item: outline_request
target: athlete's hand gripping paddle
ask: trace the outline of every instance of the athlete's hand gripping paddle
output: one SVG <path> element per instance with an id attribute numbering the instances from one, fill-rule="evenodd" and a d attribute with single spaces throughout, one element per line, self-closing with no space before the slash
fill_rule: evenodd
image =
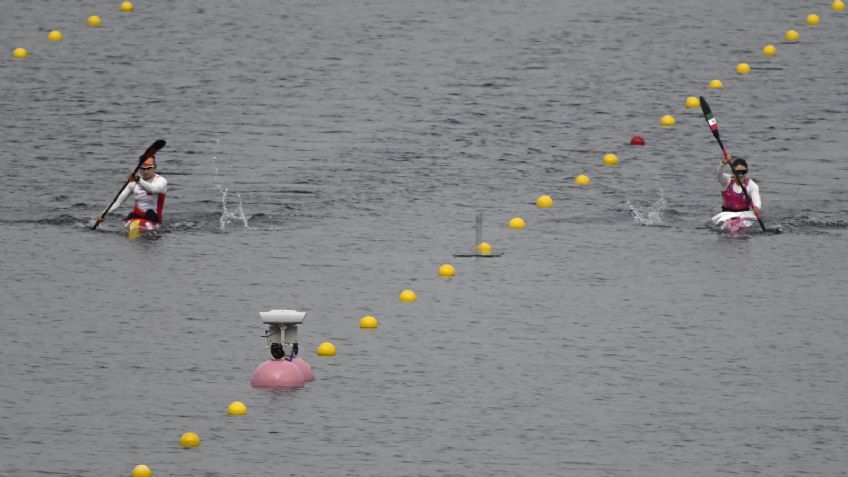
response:
<path id="1" fill-rule="evenodd" d="M 729 158 L 729 154 L 722 142 L 719 133 L 717 122 L 713 115 L 707 102 L 703 96 L 699 96 L 700 104 L 706 120 L 710 128 L 722 151 L 722 153 L 726 162 Z M 753 206 L 753 202 L 750 197 L 739 176 L 733 167 L 729 167 L 735 177 L 743 192 L 747 202 L 764 232 L 768 231 L 767 230 L 759 214 L 759 211 Z"/>
<path id="2" fill-rule="evenodd" d="M 163 139 L 159 139 L 154 142 L 139 158 L 137 165 L 129 177 L 135 176 L 141 166 L 146 159 L 153 156 L 166 145 L 166 141 Z M 128 178 L 118 192 L 111 202 L 100 216 L 101 218 L 105 218 L 109 210 L 116 201 L 124 189 L 131 180 Z M 95 230 L 101 222 L 96 220 L 95 223 L 90 230 Z"/>

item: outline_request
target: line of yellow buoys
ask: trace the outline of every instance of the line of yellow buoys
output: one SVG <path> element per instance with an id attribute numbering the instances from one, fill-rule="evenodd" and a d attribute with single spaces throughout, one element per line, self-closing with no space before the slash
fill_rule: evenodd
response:
<path id="1" fill-rule="evenodd" d="M 51 30 L 48 34 L 48 42 L 60 42 L 64 41 L 64 36 L 62 32 L 58 30 Z M 29 57 L 29 52 L 26 48 L 20 47 L 16 47 L 12 53 L 13 58 L 18 59 L 25 59 Z M 102 20 L 100 16 L 96 15 L 91 15 L 86 20 L 87 26 L 96 28 L 102 26 Z M 135 9 L 133 3 L 129 1 L 123 1 L 120 5 L 120 10 L 124 12 L 131 12 Z"/>
<path id="2" fill-rule="evenodd" d="M 315 349 L 318 357 L 331 357 L 336 355 L 336 347 L 330 342 L 323 342 Z M 456 276 L 456 269 L 452 264 L 446 263 L 438 268 L 437 275 L 445 280 Z M 378 321 L 373 315 L 365 315 L 359 321 L 359 328 L 370 330 L 378 328 Z M 193 447 L 200 444 L 199 436 L 190 432 L 182 435 L 180 442 L 183 447 Z M 555 201 L 548 195 L 542 195 L 537 198 L 535 205 L 540 209 L 549 209 L 553 207 Z M 619 163 L 619 157 L 614 153 L 607 153 L 602 158 L 601 163 L 608 167 L 616 167 Z M 400 301 L 404 303 L 412 303 L 417 301 L 417 297 L 413 290 L 406 289 L 401 292 L 399 296 Z M 520 217 L 513 217 L 508 222 L 507 227 L 514 230 L 522 230 L 526 228 L 526 222 Z M 492 248 L 488 242 L 482 242 L 476 245 L 476 253 L 483 255 L 492 254 Z M 660 120 L 660 126 L 666 128 L 675 127 L 676 121 L 672 115 L 664 115 Z M 700 108 L 700 102 L 697 96 L 690 96 L 685 99 L 685 108 Z M 577 186 L 587 186 L 591 184 L 591 179 L 586 174 L 580 174 L 574 178 Z M 736 68 L 736 72 L 740 75 L 747 75 L 752 71 L 748 63 L 739 63 Z M 138 466 L 144 468 L 137 475 L 135 468 L 131 477 L 152 477 L 148 466 Z M 770 57 L 776 55 L 776 48 L 772 45 L 767 45 L 763 50 L 763 54 Z M 724 85 L 721 80 L 715 79 L 710 82 L 708 87 L 712 89 L 723 89 Z M 812 14 L 807 17 L 807 24 L 813 26 L 819 24 L 820 20 L 817 15 Z M 643 136 L 634 136 L 629 144 L 639 146 L 645 144 Z M 835 11 L 844 11 L 844 4 L 841 0 L 835 0 L 832 6 Z M 798 41 L 798 33 L 791 29 L 786 35 L 788 41 Z"/>
<path id="3" fill-rule="evenodd" d="M 535 203 L 536 207 L 542 209 L 553 208 L 554 202 L 550 195 L 545 194 L 538 197 Z M 445 278 L 455 277 L 456 273 L 455 267 L 450 264 L 442 264 L 438 270 L 438 276 Z M 318 356 L 334 356 L 336 351 L 330 342 L 324 342 L 317 349 Z M 616 167 L 619 163 L 619 157 L 614 153 L 607 153 L 602 158 L 601 163 L 608 167 Z M 371 315 L 363 317 L 360 321 L 360 328 L 371 329 L 377 328 L 377 320 Z M 520 217 L 513 217 L 507 224 L 508 228 L 521 230 L 526 228 L 526 222 Z M 676 126 L 676 119 L 669 113 L 660 118 L 660 127 L 669 128 Z M 587 174 L 580 174 L 575 177 L 574 183 L 579 186 L 587 186 L 591 184 L 591 180 Z M 690 96 L 685 99 L 685 108 L 700 108 L 700 99 L 696 96 Z M 749 64 L 742 62 L 735 67 L 738 75 L 748 75 L 753 70 Z M 491 254 L 492 248 L 488 242 L 482 242 L 475 247 L 478 254 Z M 416 298 L 414 292 L 405 289 L 400 295 L 400 301 L 405 302 L 414 302 Z M 816 26 L 820 24 L 820 17 L 816 14 L 809 14 L 806 18 L 806 24 L 810 26 Z M 770 57 L 776 56 L 777 50 L 773 44 L 767 44 L 762 51 L 765 56 Z M 799 40 L 799 33 L 795 30 L 788 30 L 784 36 L 787 41 L 794 42 Z M 842 0 L 834 0 L 831 6 L 834 11 L 841 12 L 846 8 Z M 724 89 L 724 83 L 719 79 L 714 79 L 707 85 L 711 89 Z M 645 144 L 644 137 L 637 135 L 631 139 L 630 144 L 640 146 Z"/>

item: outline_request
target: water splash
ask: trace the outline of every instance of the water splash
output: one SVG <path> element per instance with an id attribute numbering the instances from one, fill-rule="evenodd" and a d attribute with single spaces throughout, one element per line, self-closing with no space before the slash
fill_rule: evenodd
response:
<path id="1" fill-rule="evenodd" d="M 237 203 L 234 207 L 235 209 L 233 212 L 228 206 L 228 202 L 229 188 L 221 185 L 219 170 L 217 166 L 217 156 L 213 156 L 212 159 L 214 166 L 216 186 L 221 194 L 222 213 L 219 218 L 219 228 L 222 233 L 226 233 L 230 230 L 232 225 L 240 222 L 243 226 L 244 230 L 250 230 L 248 219 L 245 214 L 242 201 L 239 193 L 235 193 Z M 216 139 L 216 143 L 221 142 Z"/>
<path id="2" fill-rule="evenodd" d="M 659 199 L 650 206 L 643 209 L 634 206 L 628 199 L 627 204 L 631 211 L 634 221 L 642 225 L 652 226 L 663 225 L 663 219 L 662 214 L 667 206 L 667 201 L 664 196 L 662 188 L 658 187 L 660 195 Z"/>
<path id="3" fill-rule="evenodd" d="M 227 201 L 229 190 L 218 185 L 217 186 L 222 195 L 222 213 L 219 219 L 220 227 L 220 231 L 224 233 L 228 232 L 232 224 L 236 222 L 242 222 L 244 230 L 250 230 L 247 217 L 244 212 L 243 205 L 239 194 L 235 193 L 237 204 L 234 211 L 228 210 Z"/>

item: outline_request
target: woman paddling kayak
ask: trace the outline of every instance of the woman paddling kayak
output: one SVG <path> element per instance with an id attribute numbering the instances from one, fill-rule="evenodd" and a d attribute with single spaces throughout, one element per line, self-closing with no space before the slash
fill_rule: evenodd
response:
<path id="1" fill-rule="evenodd" d="M 736 159 L 731 161 L 731 157 L 728 155 L 721 160 L 717 170 L 717 179 L 723 185 L 722 196 L 722 212 L 712 217 L 713 224 L 721 226 L 723 230 L 727 231 L 734 235 L 756 222 L 761 206 L 759 187 L 753 180 L 748 177 L 748 163 L 743 159 Z M 724 167 L 730 163 L 739 179 L 732 175 L 724 172 Z M 753 203 L 749 202 L 743 191 L 743 185 Z"/>
<path id="2" fill-rule="evenodd" d="M 155 232 L 161 224 L 163 209 L 167 188 L 167 182 L 165 178 L 157 174 L 155 158 L 151 156 L 144 160 L 138 169 L 141 173 L 140 177 L 130 173 L 127 179 L 127 184 L 111 207 L 96 217 L 97 223 L 102 222 L 107 214 L 119 208 L 132 193 L 135 199 L 135 207 L 124 219 L 124 226 L 128 228 L 132 239 L 137 238 L 140 233 Z"/>

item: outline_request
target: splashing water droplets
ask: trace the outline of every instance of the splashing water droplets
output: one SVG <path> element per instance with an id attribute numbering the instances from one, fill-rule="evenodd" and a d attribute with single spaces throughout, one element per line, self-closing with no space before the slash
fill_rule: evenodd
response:
<path id="1" fill-rule="evenodd" d="M 229 232 L 231 224 L 238 222 L 242 223 L 245 230 L 250 230 L 247 217 L 244 212 L 240 194 L 236 193 L 235 195 L 237 203 L 235 206 L 235 211 L 230 211 L 228 207 L 227 199 L 230 189 L 218 187 L 222 195 L 221 199 L 222 203 L 222 213 L 219 219 L 220 223 L 220 231 L 224 233 Z"/>
<path id="2" fill-rule="evenodd" d="M 667 202 L 664 196 L 662 189 L 658 187 L 660 195 L 659 199 L 655 201 L 652 205 L 643 209 L 636 208 L 628 199 L 627 204 L 630 209 L 634 219 L 634 221 L 642 225 L 654 226 L 655 225 L 663 225 L 662 213 L 667 208 Z"/>
<path id="3" fill-rule="evenodd" d="M 242 222 L 244 230 L 250 230 L 248 219 L 245 214 L 242 201 L 239 193 L 235 193 L 237 204 L 234 206 L 235 210 L 231 211 L 228 207 L 228 202 L 229 188 L 221 186 L 220 179 L 219 170 L 217 166 L 217 156 L 213 156 L 214 169 L 217 188 L 221 194 L 221 198 L 222 212 L 219 218 L 220 230 L 223 234 L 231 230 L 231 224 Z M 220 142 L 218 139 L 216 142 Z"/>

